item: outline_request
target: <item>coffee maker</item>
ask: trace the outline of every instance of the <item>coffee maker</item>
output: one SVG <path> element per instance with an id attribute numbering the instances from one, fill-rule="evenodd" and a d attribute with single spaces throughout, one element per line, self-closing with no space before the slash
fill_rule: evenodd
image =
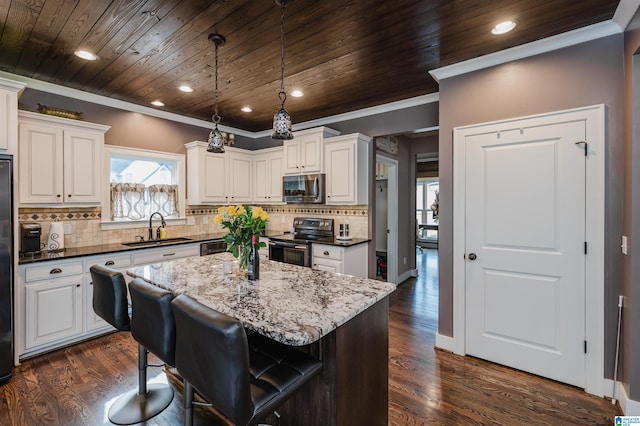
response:
<path id="1" fill-rule="evenodd" d="M 37 223 L 22 223 L 20 231 L 21 246 L 20 255 L 36 255 L 40 254 L 41 250 L 41 225 Z"/>

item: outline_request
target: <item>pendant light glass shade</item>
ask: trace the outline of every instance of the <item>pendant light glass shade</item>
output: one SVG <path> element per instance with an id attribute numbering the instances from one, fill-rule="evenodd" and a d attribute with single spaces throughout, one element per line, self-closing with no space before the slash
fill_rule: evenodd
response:
<path id="1" fill-rule="evenodd" d="M 209 42 L 215 46 L 215 111 L 212 119 L 214 123 L 214 129 L 209 133 L 207 151 L 215 153 L 225 153 L 224 144 L 224 139 L 222 134 L 218 128 L 218 124 L 221 118 L 218 113 L 218 96 L 219 92 L 218 87 L 218 48 L 226 42 L 226 40 L 221 34 L 210 34 L 208 38 Z"/>
<path id="2" fill-rule="evenodd" d="M 294 136 L 292 132 L 292 124 L 290 116 L 288 112 L 284 108 L 284 101 L 282 101 L 281 107 L 279 111 L 274 114 L 272 139 L 279 140 L 291 140 Z"/>
<path id="3" fill-rule="evenodd" d="M 219 130 L 216 122 L 213 130 L 209 133 L 207 151 L 215 153 L 225 153 L 224 144 L 224 138 Z"/>
<path id="4" fill-rule="evenodd" d="M 286 99 L 286 94 L 284 84 L 284 70 L 285 66 L 284 61 L 284 26 L 285 4 L 292 0 L 275 0 L 276 4 L 281 6 L 281 86 L 278 96 L 281 102 L 281 109 L 275 113 L 273 121 L 273 128 L 272 139 L 279 140 L 289 140 L 293 139 L 292 126 L 291 117 L 284 107 Z"/>

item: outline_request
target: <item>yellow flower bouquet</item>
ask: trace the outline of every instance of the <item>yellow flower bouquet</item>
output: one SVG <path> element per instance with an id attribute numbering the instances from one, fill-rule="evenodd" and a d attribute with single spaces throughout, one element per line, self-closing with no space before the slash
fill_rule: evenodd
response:
<path id="1" fill-rule="evenodd" d="M 260 237 L 265 229 L 266 223 L 269 218 L 269 214 L 260 207 L 243 206 L 239 205 L 235 206 L 220 207 L 217 214 L 214 218 L 214 223 L 221 225 L 229 231 L 223 238 L 227 246 L 227 250 L 240 260 L 240 269 L 246 271 L 251 244 L 252 235 L 256 235 L 256 243 L 258 248 L 267 246 L 264 242 L 259 241 Z"/>

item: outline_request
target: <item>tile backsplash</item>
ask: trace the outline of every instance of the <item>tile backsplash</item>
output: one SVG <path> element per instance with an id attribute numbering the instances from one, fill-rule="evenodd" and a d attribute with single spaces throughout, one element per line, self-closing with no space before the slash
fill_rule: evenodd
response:
<path id="1" fill-rule="evenodd" d="M 41 224 L 42 228 L 41 244 L 46 244 L 51 223 L 57 220 L 63 222 L 70 233 L 65 236 L 64 246 L 69 248 L 134 241 L 138 235 L 147 236 L 147 227 L 112 230 L 101 230 L 101 207 L 91 207 L 87 208 L 19 208 L 19 223 L 32 222 Z M 307 217 L 334 218 L 336 231 L 340 223 L 348 223 L 351 236 L 355 238 L 368 238 L 368 206 L 286 205 L 263 205 L 262 207 L 271 215 L 266 227 L 267 233 L 275 234 L 288 231 L 295 217 Z M 167 225 L 167 238 L 196 236 L 210 233 L 223 232 L 222 226 L 212 223 L 219 206 L 189 206 L 186 212 L 187 225 Z"/>

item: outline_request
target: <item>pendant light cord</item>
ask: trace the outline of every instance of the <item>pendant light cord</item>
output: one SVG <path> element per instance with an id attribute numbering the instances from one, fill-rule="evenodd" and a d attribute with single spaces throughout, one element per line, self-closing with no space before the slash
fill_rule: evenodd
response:
<path id="1" fill-rule="evenodd" d="M 216 125 L 216 129 L 220 119 L 218 112 L 219 93 L 218 84 L 218 56 L 219 42 L 216 42 L 215 45 L 215 106 L 213 118 L 213 121 Z"/>
<path id="2" fill-rule="evenodd" d="M 281 84 L 280 91 L 278 96 L 281 101 L 281 105 L 284 109 L 284 104 L 286 100 L 286 93 L 284 83 L 285 62 L 284 51 L 284 28 L 285 10 L 285 6 L 286 0 L 280 0 L 281 6 Z"/>

